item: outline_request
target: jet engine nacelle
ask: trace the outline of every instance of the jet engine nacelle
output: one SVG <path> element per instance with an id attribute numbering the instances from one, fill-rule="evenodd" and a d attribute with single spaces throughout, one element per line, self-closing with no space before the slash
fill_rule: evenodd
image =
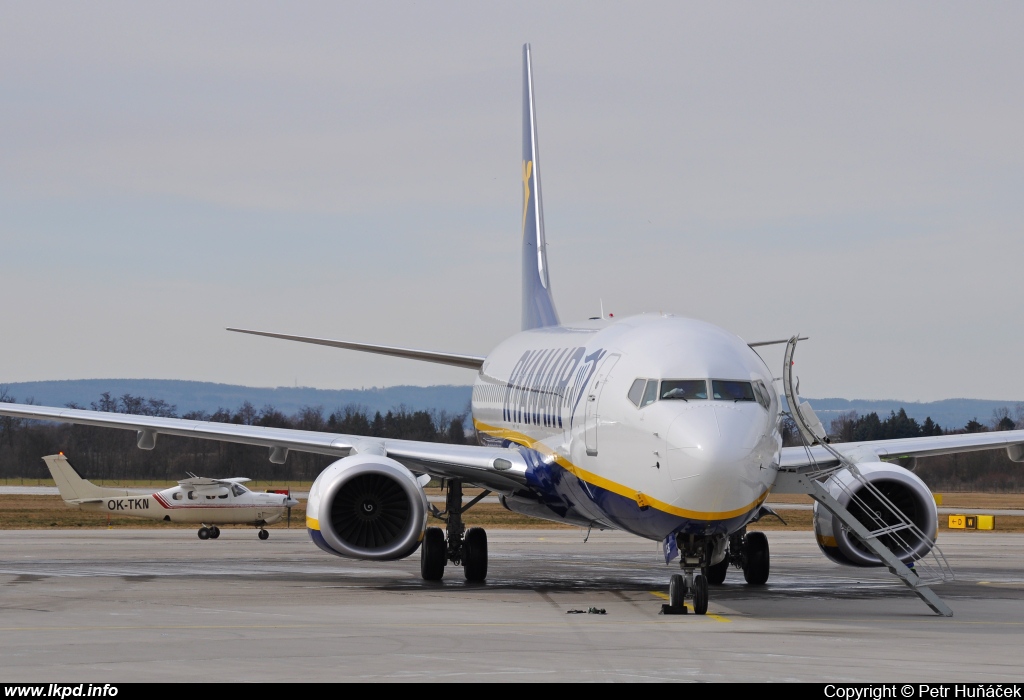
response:
<path id="1" fill-rule="evenodd" d="M 869 462 L 856 465 L 861 474 L 900 510 L 934 543 L 937 531 L 937 511 L 933 495 L 922 480 L 910 471 L 897 465 L 880 462 Z M 815 502 L 813 522 L 817 541 L 824 555 L 838 564 L 862 567 L 883 566 L 880 558 L 840 524 L 830 512 Z M 842 469 L 823 483 L 829 492 L 870 530 L 877 530 L 880 526 L 853 499 L 852 493 L 865 502 L 866 506 L 888 524 L 894 524 L 894 519 L 872 494 L 847 470 Z M 884 534 L 880 539 L 905 563 L 922 558 L 931 550 L 931 544 L 908 529 L 897 534 L 910 548 L 897 546 Z"/>
<path id="2" fill-rule="evenodd" d="M 425 531 L 428 508 L 426 496 L 414 475 L 400 463 L 385 456 L 372 454 L 356 454 L 338 460 L 325 469 L 312 484 L 307 503 L 307 529 L 315 544 L 330 554 L 364 560 L 393 560 L 407 557 L 416 551 Z"/>

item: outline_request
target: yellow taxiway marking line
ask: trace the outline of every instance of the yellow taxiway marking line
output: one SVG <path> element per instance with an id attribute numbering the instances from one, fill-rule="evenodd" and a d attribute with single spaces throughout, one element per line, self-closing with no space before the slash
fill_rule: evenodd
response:
<path id="1" fill-rule="evenodd" d="M 719 622 L 731 622 L 731 620 L 726 617 L 716 614 L 708 613 L 704 616 Z M 669 596 L 662 592 L 654 591 L 650 591 L 651 594 L 664 600 L 668 600 Z M 685 606 L 689 613 L 693 613 L 693 608 L 691 603 L 684 603 Z"/>

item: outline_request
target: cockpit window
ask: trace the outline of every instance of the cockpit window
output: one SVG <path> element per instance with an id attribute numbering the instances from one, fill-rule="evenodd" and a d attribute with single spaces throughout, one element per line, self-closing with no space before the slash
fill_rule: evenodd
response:
<path id="1" fill-rule="evenodd" d="M 642 398 L 646 380 L 638 377 L 633 383 L 629 390 L 628 395 L 629 400 L 635 405 L 639 407 Z"/>
<path id="2" fill-rule="evenodd" d="M 720 380 L 712 380 L 713 399 L 720 400 L 745 401 L 756 401 L 754 391 L 750 382 L 746 381 Z"/>
<path id="3" fill-rule="evenodd" d="M 707 389 L 707 384 L 705 380 L 665 380 L 661 382 L 661 389 L 660 398 L 663 400 L 671 400 L 680 399 L 688 401 L 691 400 L 704 400 L 708 398 Z"/>
<path id="4" fill-rule="evenodd" d="M 658 381 L 653 379 L 647 381 L 646 387 L 640 408 L 642 408 L 656 401 L 658 393 Z"/>
<path id="5" fill-rule="evenodd" d="M 754 381 L 754 389 L 758 401 L 766 410 L 769 409 L 771 401 L 770 393 L 765 385 L 761 380 Z"/>
<path id="6" fill-rule="evenodd" d="M 236 483 L 231 485 L 231 490 L 232 494 L 237 497 L 243 495 L 247 490 L 246 488 Z"/>

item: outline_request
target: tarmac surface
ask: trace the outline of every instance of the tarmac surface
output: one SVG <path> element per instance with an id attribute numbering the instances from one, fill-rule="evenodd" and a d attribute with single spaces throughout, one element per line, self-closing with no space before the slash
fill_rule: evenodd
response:
<path id="1" fill-rule="evenodd" d="M 315 548 L 303 530 L 272 529 L 269 541 L 259 541 L 251 529 L 224 529 L 219 540 L 199 541 L 192 530 L 5 530 L 0 541 L 0 677 L 6 682 L 90 682 L 515 681 L 580 682 L 635 681 L 1024 682 L 1021 647 L 1024 636 L 1024 535 L 994 532 L 942 532 L 940 544 L 957 578 L 934 589 L 954 611 L 952 619 L 938 616 L 884 569 L 853 569 L 834 565 L 820 554 L 810 532 L 769 532 L 772 574 L 766 587 L 748 587 L 734 568 L 722 587 L 712 587 L 709 616 L 659 614 L 675 564 L 666 567 L 657 544 L 619 533 L 574 531 L 489 531 L 490 569 L 486 585 L 467 585 L 459 568 L 450 565 L 442 582 L 431 584 L 419 579 L 419 555 L 397 562 L 359 562 L 333 557 Z"/>

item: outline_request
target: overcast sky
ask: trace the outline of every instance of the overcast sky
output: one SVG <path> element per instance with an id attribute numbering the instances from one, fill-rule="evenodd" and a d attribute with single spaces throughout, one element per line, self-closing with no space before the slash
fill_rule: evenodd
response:
<path id="1" fill-rule="evenodd" d="M 568 2 L 43 3 L 4 1 L 0 11 L 0 382 L 115 377 L 191 379 L 258 386 L 303 385 L 324 388 L 473 382 L 472 371 L 226 333 L 227 325 L 484 355 L 519 326 L 521 44 L 532 42 L 551 286 L 563 321 L 595 315 L 667 311 L 712 321 L 750 341 L 806 334 L 797 362 L 804 395 L 927 401 L 955 397 L 1024 401 L 1024 5 L 1017 3 L 632 3 Z M 781 353 L 768 350 L 766 360 L 781 370 Z"/>

